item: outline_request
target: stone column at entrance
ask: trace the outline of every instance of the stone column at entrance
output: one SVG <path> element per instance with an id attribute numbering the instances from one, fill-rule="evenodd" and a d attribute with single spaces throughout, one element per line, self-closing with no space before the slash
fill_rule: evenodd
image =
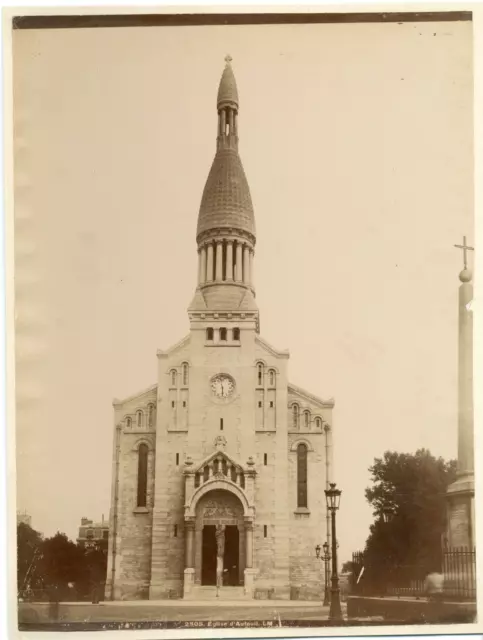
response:
<path id="1" fill-rule="evenodd" d="M 245 519 L 246 554 L 246 567 L 244 573 L 244 586 L 245 594 L 252 598 L 254 593 L 254 579 L 256 571 L 253 567 L 253 523 L 251 519 Z"/>
<path id="2" fill-rule="evenodd" d="M 195 573 L 194 562 L 194 543 L 195 523 L 194 519 L 185 520 L 185 559 L 184 582 L 184 598 L 192 591 L 194 584 L 194 577 Z"/>

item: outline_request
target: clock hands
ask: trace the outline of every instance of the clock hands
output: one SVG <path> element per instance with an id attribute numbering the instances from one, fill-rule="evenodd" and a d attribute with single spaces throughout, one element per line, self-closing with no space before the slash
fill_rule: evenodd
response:
<path id="1" fill-rule="evenodd" d="M 220 376 L 214 379 L 212 384 L 213 392 L 221 398 L 227 398 L 231 395 L 233 388 L 233 382 L 227 377 Z"/>

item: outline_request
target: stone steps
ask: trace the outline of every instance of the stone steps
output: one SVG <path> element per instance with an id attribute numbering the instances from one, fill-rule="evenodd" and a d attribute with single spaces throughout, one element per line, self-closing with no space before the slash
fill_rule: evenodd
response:
<path id="1" fill-rule="evenodd" d="M 245 593 L 244 587 L 240 586 L 238 587 L 226 586 L 220 588 L 218 597 L 216 597 L 216 586 L 200 586 L 198 585 L 193 587 L 191 592 L 184 597 L 185 600 L 217 600 L 234 601 L 244 599 L 251 599 Z"/>

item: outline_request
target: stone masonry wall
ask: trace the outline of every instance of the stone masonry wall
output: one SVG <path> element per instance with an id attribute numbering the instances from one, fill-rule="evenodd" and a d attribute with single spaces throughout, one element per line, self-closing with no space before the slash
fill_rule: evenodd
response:
<path id="1" fill-rule="evenodd" d="M 154 496 L 155 452 L 155 428 L 149 426 L 147 419 L 148 406 L 156 406 L 156 387 L 126 400 L 115 404 L 115 425 L 121 425 L 117 513 L 117 533 L 114 529 L 114 505 L 111 506 L 108 569 L 107 598 L 130 600 L 147 598 L 150 578 L 152 518 L 152 507 Z M 148 460 L 147 504 L 146 508 L 137 508 L 138 448 L 141 443 L 147 444 L 149 449 Z M 139 428 L 135 419 L 138 410 L 143 411 L 144 420 Z M 116 534 L 116 557 L 113 553 L 113 538 Z M 115 563 L 114 581 L 112 579 L 112 568 Z M 131 417 L 130 427 L 126 417 Z M 116 480 L 113 473 L 113 485 Z"/>

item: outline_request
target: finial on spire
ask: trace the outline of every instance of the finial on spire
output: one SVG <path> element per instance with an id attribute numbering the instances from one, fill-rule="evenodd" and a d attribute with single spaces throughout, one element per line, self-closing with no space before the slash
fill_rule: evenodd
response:
<path id="1" fill-rule="evenodd" d="M 228 65 L 229 64 L 231 63 L 233 59 L 230 54 L 227 54 L 225 57 L 225 61 Z"/>
<path id="2" fill-rule="evenodd" d="M 462 282 L 471 282 L 471 273 L 467 267 L 467 251 L 474 251 L 474 248 L 466 244 L 466 236 L 464 236 L 462 245 L 457 244 L 453 246 L 457 248 L 464 250 L 463 251 L 464 268 L 459 277 Z"/>

